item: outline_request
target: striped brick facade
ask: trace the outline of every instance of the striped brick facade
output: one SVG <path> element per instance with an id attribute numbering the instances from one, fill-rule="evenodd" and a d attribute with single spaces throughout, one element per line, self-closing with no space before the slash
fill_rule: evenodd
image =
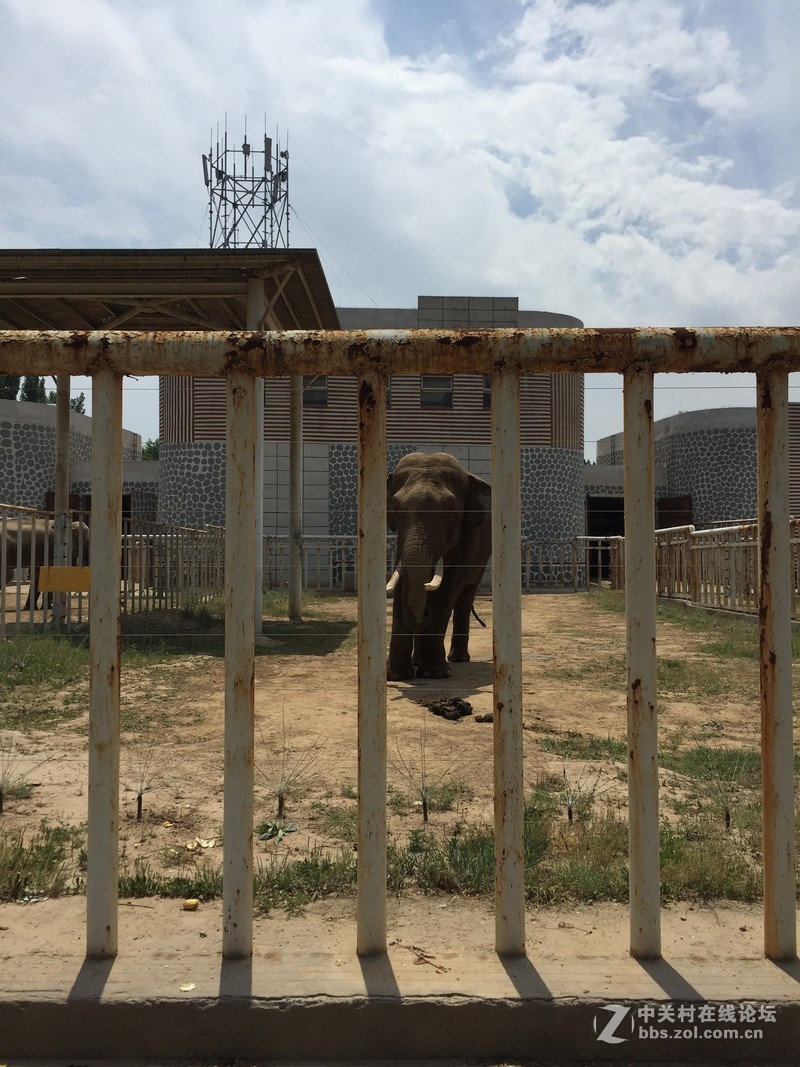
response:
<path id="1" fill-rule="evenodd" d="M 541 374 L 521 379 L 521 436 L 525 530 L 530 537 L 568 538 L 582 532 L 583 376 L 571 374 Z M 224 522 L 224 469 L 226 394 L 222 378 L 160 378 L 161 485 L 158 514 L 163 520 L 199 524 Z M 302 417 L 306 467 L 304 478 L 304 527 L 308 533 L 349 533 L 356 510 L 355 457 L 358 424 L 356 378 L 332 375 L 319 383 L 314 397 L 308 388 Z M 425 406 L 422 393 L 430 383 L 417 375 L 393 375 L 389 383 L 387 430 L 390 457 L 415 449 L 451 451 L 488 475 L 491 440 L 491 393 L 484 375 L 454 373 L 451 390 L 445 389 L 447 406 Z M 519 311 L 517 298 L 467 297 L 419 297 L 417 309 L 338 308 L 339 321 L 343 329 L 481 329 L 507 327 L 580 327 L 580 320 L 567 315 Z M 289 409 L 289 378 L 266 378 L 264 384 L 265 502 L 264 532 L 287 532 Z"/>

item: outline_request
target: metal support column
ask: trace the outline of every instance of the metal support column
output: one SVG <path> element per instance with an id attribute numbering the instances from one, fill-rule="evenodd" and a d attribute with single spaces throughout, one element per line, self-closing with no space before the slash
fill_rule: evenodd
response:
<path id="1" fill-rule="evenodd" d="M 261 379 L 239 370 L 227 374 L 227 454 L 225 565 L 225 713 L 223 899 L 223 955 L 228 959 L 249 957 L 252 953 L 253 901 L 254 741 L 254 628 L 253 597 L 256 549 L 253 533 L 256 507 L 257 399 Z"/>
<path id="2" fill-rule="evenodd" d="M 653 462 L 653 374 L 648 368 L 632 368 L 624 373 L 624 439 L 625 565 L 628 735 L 630 954 L 639 959 L 653 959 L 661 956 L 658 773 L 658 750 L 656 680 L 655 519 Z"/>
<path id="3" fill-rule="evenodd" d="M 120 603 L 122 459 L 122 378 L 116 372 L 104 369 L 93 375 L 92 450 L 91 465 L 93 500 L 91 553 L 94 578 L 90 590 L 90 695 L 87 854 L 87 958 L 115 957 L 118 945 L 119 761 L 120 741 Z"/>
<path id="4" fill-rule="evenodd" d="M 506 955 L 520 955 L 525 953 L 524 809 L 521 648 L 520 405 L 519 379 L 511 369 L 493 373 L 491 387 L 492 421 L 492 554 L 494 718 L 494 797 L 496 902 L 495 911 L 495 939 L 497 952 Z"/>
<path id="5" fill-rule="evenodd" d="M 53 565 L 62 566 L 67 563 L 68 532 L 69 482 L 70 385 L 70 375 L 58 375 L 56 379 L 56 435 L 54 485 L 54 505 L 55 519 L 53 543 Z M 53 620 L 57 625 L 62 621 L 65 602 L 63 593 L 55 593 L 53 599 Z M 46 615 L 46 598 L 43 607 L 43 615 Z"/>
<path id="6" fill-rule="evenodd" d="M 764 851 L 764 953 L 773 960 L 796 959 L 796 898 L 793 760 L 791 599 L 792 595 L 789 496 L 788 373 L 767 368 L 757 374 L 757 435 L 758 463 L 759 571 L 762 788 L 762 808 Z"/>
<path id="7" fill-rule="evenodd" d="M 295 375 L 290 378 L 290 450 L 289 457 L 290 479 L 289 520 L 289 568 L 288 613 L 291 622 L 302 622 L 302 594 L 303 584 L 302 563 L 303 509 L 303 377 Z"/>
<path id="8" fill-rule="evenodd" d="M 263 588 L 264 584 L 263 565 L 264 487 L 264 379 L 260 377 L 257 381 L 256 408 L 256 468 L 254 536 L 256 548 L 255 561 L 254 596 L 254 634 L 261 634 L 263 629 Z M 265 318 L 267 310 L 267 301 L 262 278 L 248 279 L 247 286 L 246 324 L 247 329 L 256 331 L 265 329 Z"/>
<path id="9" fill-rule="evenodd" d="M 386 952 L 386 800 L 387 792 L 386 653 L 386 381 L 380 374 L 368 372 L 358 380 L 359 426 L 358 457 L 359 482 L 358 511 L 358 815 L 357 917 L 357 953 L 363 956 Z"/>

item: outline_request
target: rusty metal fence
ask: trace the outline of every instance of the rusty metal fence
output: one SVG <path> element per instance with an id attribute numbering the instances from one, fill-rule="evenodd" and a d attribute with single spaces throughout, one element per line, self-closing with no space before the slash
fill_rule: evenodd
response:
<path id="1" fill-rule="evenodd" d="M 391 374 L 481 373 L 491 377 L 494 676 L 495 950 L 508 956 L 525 953 L 521 647 L 520 376 L 533 374 L 619 372 L 624 380 L 629 839 L 630 951 L 636 958 L 658 958 L 661 953 L 654 537 L 653 384 L 655 372 L 750 370 L 756 374 L 760 541 L 758 547 L 763 808 L 764 948 L 768 958 L 784 960 L 796 958 L 788 440 L 788 373 L 800 369 L 800 329 L 725 329 L 412 331 L 91 333 L 0 332 L 0 374 L 87 374 L 93 378 L 91 664 L 86 952 L 88 957 L 111 958 L 118 952 L 120 669 L 118 644 L 122 475 L 122 376 L 185 374 L 225 378 L 227 403 L 225 730 L 225 780 L 222 953 L 228 959 L 250 957 L 253 937 L 253 824 L 255 496 L 260 377 L 316 374 L 355 375 L 358 385 L 358 741 L 357 954 L 370 955 L 386 951 L 387 748 L 385 661 L 386 627 L 386 382 Z"/>

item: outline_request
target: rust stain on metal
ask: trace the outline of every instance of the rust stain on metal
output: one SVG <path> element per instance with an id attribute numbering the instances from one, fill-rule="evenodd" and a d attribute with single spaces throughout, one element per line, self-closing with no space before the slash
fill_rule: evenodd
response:
<path id="1" fill-rule="evenodd" d="M 359 388 L 359 393 L 358 400 L 360 410 L 365 410 L 372 416 L 377 403 L 374 390 L 371 382 L 362 379 Z"/>
<path id="2" fill-rule="evenodd" d="M 678 343 L 679 350 L 683 352 L 692 352 L 696 350 L 698 345 L 697 334 L 695 330 L 680 327 L 676 327 L 671 330 L 673 336 Z"/>
<path id="3" fill-rule="evenodd" d="M 255 350 L 264 351 L 265 347 L 264 333 L 256 332 L 255 333 L 247 334 L 242 337 L 239 342 L 238 347 L 241 352 L 247 353 Z"/>
<path id="4" fill-rule="evenodd" d="M 89 341 L 88 335 L 86 331 L 76 331 L 70 334 L 67 341 L 67 346 L 75 350 L 79 350 L 88 347 Z"/>

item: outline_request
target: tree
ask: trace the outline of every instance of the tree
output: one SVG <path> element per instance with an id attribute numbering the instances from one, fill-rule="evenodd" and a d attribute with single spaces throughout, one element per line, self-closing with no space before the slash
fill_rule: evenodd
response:
<path id="1" fill-rule="evenodd" d="M 39 376 L 25 376 L 23 380 L 22 387 L 19 398 L 22 401 L 36 403 L 47 403 L 47 394 L 44 382 L 44 378 Z"/>
<path id="2" fill-rule="evenodd" d="M 142 460 L 159 460 L 159 453 L 160 439 L 148 439 L 144 444 L 142 448 Z"/>
<path id="3" fill-rule="evenodd" d="M 81 393 L 78 397 L 74 397 L 70 399 L 70 408 L 77 413 L 86 414 L 85 407 L 85 394 Z M 46 395 L 46 404 L 57 404 L 57 392 L 50 390 Z"/>
<path id="4" fill-rule="evenodd" d="M 0 375 L 0 399 L 16 400 L 21 380 L 21 376 L 7 375 Z"/>

